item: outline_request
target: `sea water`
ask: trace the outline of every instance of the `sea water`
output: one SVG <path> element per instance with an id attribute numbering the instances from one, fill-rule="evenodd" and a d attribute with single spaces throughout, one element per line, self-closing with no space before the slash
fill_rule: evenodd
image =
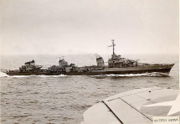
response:
<path id="1" fill-rule="evenodd" d="M 2 72 L 0 73 L 1 101 L 1 123 L 4 124 L 78 124 L 82 121 L 83 117 L 83 112 L 91 106 L 101 100 L 109 96 L 126 91 L 134 89 L 150 87 L 158 86 L 157 87 L 167 88 L 178 89 L 179 77 L 179 67 L 178 62 L 179 58 L 175 55 L 166 55 L 162 56 L 152 55 L 128 55 L 126 56 L 134 59 L 138 58 L 142 61 L 139 62 L 160 63 L 175 63 L 175 64 L 170 73 L 170 77 L 164 77 L 151 75 L 147 74 L 125 75 L 117 75 L 83 76 L 69 76 L 65 75 L 49 76 L 42 75 L 36 76 L 37 75 L 25 76 L 8 76 Z M 54 56 L 44 55 L 38 55 L 36 56 L 32 55 L 30 56 L 1 56 L 0 66 L 2 70 L 7 69 L 16 69 L 20 66 L 26 61 L 30 60 L 35 59 L 37 64 L 41 64 L 45 67 L 47 67 L 54 64 L 58 65 L 58 55 Z M 95 65 L 96 63 L 94 55 L 68 55 L 63 57 L 70 62 L 77 64 L 78 66 L 89 65 Z M 108 56 L 103 56 L 107 62 Z"/>

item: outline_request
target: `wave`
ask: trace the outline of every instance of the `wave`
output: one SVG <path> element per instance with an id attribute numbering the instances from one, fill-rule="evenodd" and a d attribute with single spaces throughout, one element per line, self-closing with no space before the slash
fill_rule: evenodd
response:
<path id="1" fill-rule="evenodd" d="M 110 74 L 100 75 L 96 75 L 96 77 L 140 77 L 144 76 L 153 77 L 168 77 L 169 75 L 164 73 L 154 72 L 150 73 L 146 73 L 134 74 Z"/>
<path id="2" fill-rule="evenodd" d="M 0 71 L 0 77 L 8 77 L 10 76 L 5 73 Z"/>
<path id="3" fill-rule="evenodd" d="M 20 78 L 27 77 L 40 77 L 44 78 L 51 77 L 66 77 L 68 75 L 18 75 L 14 76 L 9 76 L 12 77 Z"/>
<path id="4" fill-rule="evenodd" d="M 152 73 L 147 73 L 133 74 L 111 74 L 97 75 L 93 75 L 96 77 L 139 77 L 143 76 L 154 77 L 168 77 L 169 75 L 164 73 L 154 72 Z M 40 77 L 44 78 L 49 77 L 65 77 L 68 76 L 63 74 L 57 75 L 18 75 L 10 76 L 5 73 L 1 72 L 0 73 L 0 77 L 13 77 L 17 78 L 32 77 Z"/>
<path id="5" fill-rule="evenodd" d="M 32 77 L 42 77 L 42 78 L 46 77 L 44 78 L 49 77 L 65 77 L 68 75 L 59 74 L 61 75 L 18 75 L 10 76 L 5 73 L 1 72 L 0 73 L 0 77 L 8 77 L 19 78 Z"/>
<path id="6" fill-rule="evenodd" d="M 36 76 L 43 77 L 66 77 L 68 75 L 61 74 L 59 75 L 38 75 Z"/>

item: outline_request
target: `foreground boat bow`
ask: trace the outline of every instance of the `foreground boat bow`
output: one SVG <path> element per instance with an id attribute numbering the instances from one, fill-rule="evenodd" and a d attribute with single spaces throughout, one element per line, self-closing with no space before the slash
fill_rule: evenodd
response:
<path id="1" fill-rule="evenodd" d="M 82 124 L 152 124 L 153 118 L 153 117 L 160 116 L 180 116 L 180 95 L 178 90 L 169 89 L 153 88 L 148 88 L 144 89 L 138 89 L 122 93 L 108 98 L 94 105 L 84 112 Z"/>

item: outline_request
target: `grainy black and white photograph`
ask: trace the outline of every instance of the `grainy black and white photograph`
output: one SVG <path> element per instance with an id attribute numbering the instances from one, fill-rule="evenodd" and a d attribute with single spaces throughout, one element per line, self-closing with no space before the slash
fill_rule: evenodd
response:
<path id="1" fill-rule="evenodd" d="M 0 102 L 0 123 L 3 124 L 180 124 L 180 101 L 179 78 L 179 0 L 0 0 Z"/>

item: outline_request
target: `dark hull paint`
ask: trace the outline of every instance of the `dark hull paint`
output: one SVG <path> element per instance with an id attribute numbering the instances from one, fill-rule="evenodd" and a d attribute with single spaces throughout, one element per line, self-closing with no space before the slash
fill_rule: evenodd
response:
<path id="1" fill-rule="evenodd" d="M 113 74 L 133 74 L 150 73 L 157 72 L 166 74 L 170 74 L 169 73 L 174 64 L 169 64 L 171 65 L 165 65 L 158 67 L 141 67 L 123 68 L 109 69 L 99 70 L 88 72 L 12 72 L 14 71 L 10 72 L 7 72 L 7 74 L 12 76 L 15 75 L 58 75 L 62 74 L 67 75 L 96 75 Z"/>

